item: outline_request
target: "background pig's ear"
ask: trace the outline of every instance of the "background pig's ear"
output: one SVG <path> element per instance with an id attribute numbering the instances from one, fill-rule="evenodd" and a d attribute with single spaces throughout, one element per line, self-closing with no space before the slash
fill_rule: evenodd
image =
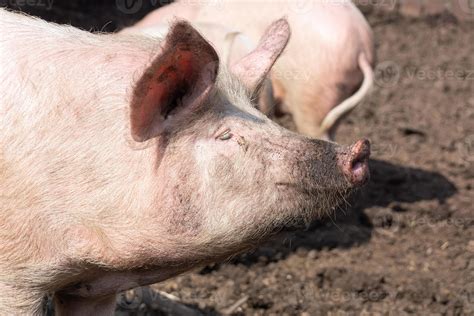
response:
<path id="1" fill-rule="evenodd" d="M 252 93 L 256 92 L 262 83 L 270 69 L 274 63 L 283 51 L 290 37 L 290 28 L 286 19 L 282 18 L 272 23 L 264 33 L 259 43 L 255 49 L 232 66 L 231 70 L 247 87 Z"/>
<path id="2" fill-rule="evenodd" d="M 175 117 L 180 117 L 194 111 L 204 103 L 216 80 L 219 62 L 218 55 L 212 46 L 188 23 L 181 21 L 173 24 L 166 38 L 162 49 L 151 65 L 144 73 L 135 87 L 131 105 L 130 115 L 132 136 L 135 141 L 142 142 L 157 136 L 163 132 L 167 125 L 172 125 Z"/>

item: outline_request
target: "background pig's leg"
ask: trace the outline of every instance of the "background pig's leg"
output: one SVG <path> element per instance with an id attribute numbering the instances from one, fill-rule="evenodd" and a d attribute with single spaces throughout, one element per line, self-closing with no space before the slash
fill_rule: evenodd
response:
<path id="1" fill-rule="evenodd" d="M 322 121 L 333 105 L 339 103 L 339 93 L 337 90 L 327 89 L 321 85 L 311 87 L 313 89 L 305 88 L 299 89 L 299 96 L 293 97 L 295 90 L 288 90 L 287 94 L 291 94 L 287 99 L 288 101 L 287 106 L 292 116 L 298 131 L 300 133 L 313 138 L 321 138 L 321 133 L 320 128 Z M 294 101 L 291 104 L 290 101 Z"/>
<path id="2" fill-rule="evenodd" d="M 275 108 L 277 105 L 276 103 L 278 102 L 275 97 L 273 91 L 272 82 L 267 78 L 262 86 L 260 93 L 258 97 L 258 104 L 259 110 L 269 117 L 273 117 L 275 113 Z"/>
<path id="3" fill-rule="evenodd" d="M 116 304 L 116 294 L 97 298 L 84 298 L 73 296 L 63 295 L 59 294 L 55 296 L 55 315 L 60 316 L 64 315 L 73 316 L 78 315 L 76 316 L 114 315 L 115 308 Z"/>
<path id="4" fill-rule="evenodd" d="M 290 112 L 286 105 L 283 101 L 285 98 L 285 90 L 282 83 L 276 78 L 274 74 L 271 74 L 269 78 L 266 79 L 261 89 L 258 102 L 259 110 L 265 114 L 270 117 L 275 116 L 281 116 L 286 114 L 290 114 Z"/>

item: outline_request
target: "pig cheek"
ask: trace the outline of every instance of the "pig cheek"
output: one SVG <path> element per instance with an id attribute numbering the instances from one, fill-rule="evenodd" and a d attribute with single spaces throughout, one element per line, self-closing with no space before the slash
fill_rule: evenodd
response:
<path id="1" fill-rule="evenodd" d="M 217 141 L 213 147 L 214 154 L 209 162 L 210 164 L 208 170 L 207 168 L 209 182 L 215 191 L 223 194 L 230 195 L 231 197 L 240 192 L 243 181 L 245 181 L 249 179 L 243 174 L 248 171 L 248 168 L 244 167 L 251 157 L 246 156 L 247 150 L 247 144 L 242 144 L 242 138 L 236 135 L 232 139 L 225 141 Z"/>
<path id="2" fill-rule="evenodd" d="M 214 178 L 222 176 L 226 171 L 231 172 L 230 165 L 232 165 L 232 161 L 239 153 L 239 147 L 238 143 L 232 140 L 222 141 L 211 139 L 213 140 L 205 140 L 197 141 L 195 145 L 194 158 L 199 168 L 204 184 L 208 185 L 213 183 Z"/>
<path id="3" fill-rule="evenodd" d="M 166 232 L 171 236 L 179 236 L 183 238 L 192 238 L 199 234 L 202 226 L 202 193 L 199 180 L 200 176 L 196 171 L 196 167 L 191 159 L 186 158 L 181 155 L 176 155 L 166 162 L 164 165 L 165 172 L 163 176 L 166 180 L 161 191 L 157 196 L 156 202 L 160 210 L 158 218 L 165 226 Z M 176 169 L 176 161 L 180 161 L 180 167 Z"/>
<path id="4" fill-rule="evenodd" d="M 168 199 L 169 232 L 178 235 L 195 237 L 203 233 L 210 234 L 215 233 L 214 229 L 204 233 L 204 222 L 213 222 L 212 218 L 217 217 L 222 224 L 222 212 L 230 199 L 234 198 L 241 191 L 242 181 L 239 176 L 242 172 L 237 169 L 242 157 L 242 145 L 233 140 L 224 141 L 212 140 L 199 140 L 195 142 L 193 157 L 187 160 L 183 166 L 171 176 L 175 185 L 168 190 Z M 183 161 L 176 156 L 175 160 Z"/>
<path id="5" fill-rule="evenodd" d="M 227 186 L 227 183 L 234 173 L 234 165 L 232 161 L 228 156 L 223 154 L 219 154 L 216 158 L 214 162 L 209 171 L 210 172 L 210 176 L 216 183 L 218 188 L 223 188 Z"/>

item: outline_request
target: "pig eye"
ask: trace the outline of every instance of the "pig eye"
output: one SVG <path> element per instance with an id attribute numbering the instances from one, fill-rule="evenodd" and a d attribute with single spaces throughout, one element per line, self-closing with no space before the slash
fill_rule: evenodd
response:
<path id="1" fill-rule="evenodd" d="M 232 134 L 229 129 L 225 131 L 217 137 L 218 139 L 223 141 L 231 139 L 233 135 Z"/>

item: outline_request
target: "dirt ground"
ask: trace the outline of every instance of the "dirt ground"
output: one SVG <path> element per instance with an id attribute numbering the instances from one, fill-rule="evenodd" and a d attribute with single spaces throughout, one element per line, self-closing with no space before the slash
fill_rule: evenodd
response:
<path id="1" fill-rule="evenodd" d="M 372 175 L 370 184 L 351 198 L 350 205 L 326 222 L 315 223 L 305 231 L 288 232 L 251 252 L 238 256 L 229 262 L 204 268 L 151 287 L 177 296 L 185 303 L 207 315 L 231 314 L 236 315 L 394 315 L 414 314 L 425 315 L 474 315 L 474 42 L 473 24 L 459 24 L 450 15 L 412 20 L 395 15 L 372 12 L 366 8 L 365 12 L 375 32 L 378 61 L 377 71 L 377 86 L 372 95 L 344 120 L 337 135 L 337 141 L 346 145 L 361 137 L 368 137 L 373 143 L 373 158 L 370 163 Z M 125 14 L 112 3 L 107 5 L 104 1 L 80 1 L 76 3 L 57 0 L 49 9 L 38 7 L 22 7 L 26 11 L 62 23 L 70 23 L 88 30 L 113 31 L 138 19 L 153 6 L 144 5 L 137 14 Z M 159 315 L 151 292 L 143 289 L 135 292 L 136 297 L 129 302 L 122 296 L 116 315 Z M 290 118 L 282 120 L 291 128 Z"/>

